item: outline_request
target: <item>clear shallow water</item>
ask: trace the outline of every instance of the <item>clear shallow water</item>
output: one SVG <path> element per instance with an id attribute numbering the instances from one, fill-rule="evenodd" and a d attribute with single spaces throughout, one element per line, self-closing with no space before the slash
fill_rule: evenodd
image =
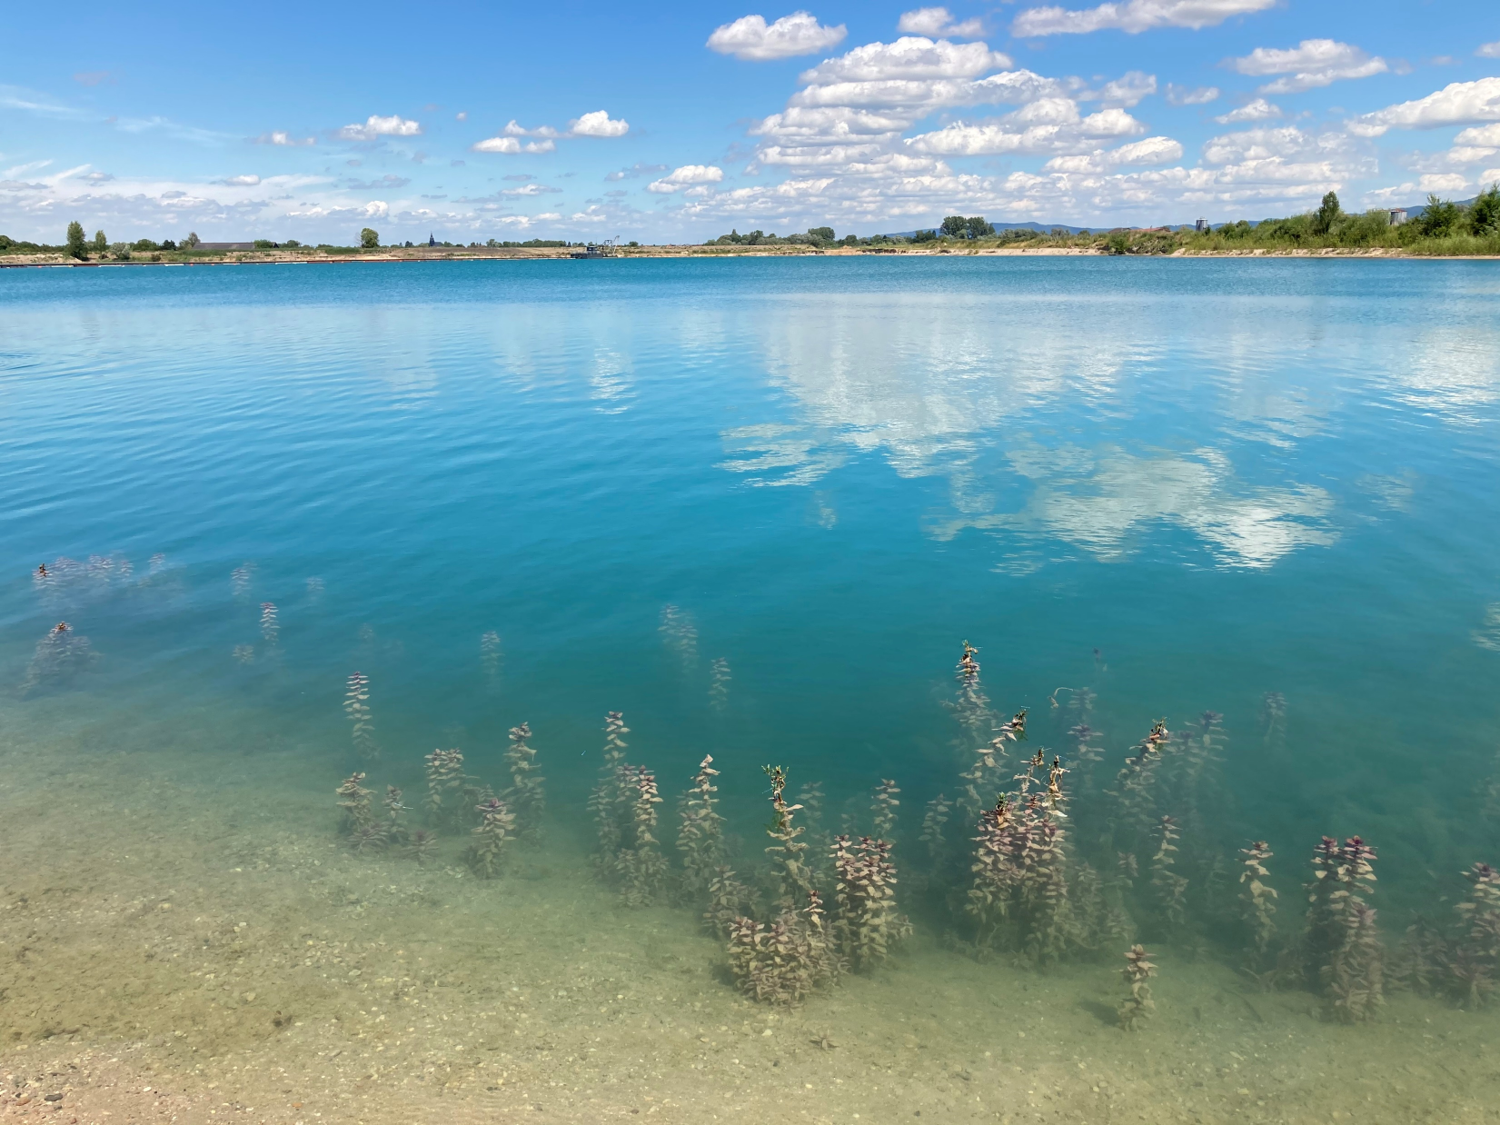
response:
<path id="1" fill-rule="evenodd" d="M 250 753 L 262 735 L 288 741 L 333 784 L 357 764 L 341 706 L 347 674 L 365 671 L 383 756 L 371 779 L 420 789 L 420 758 L 435 746 L 462 746 L 480 772 L 498 773 L 507 727 L 529 720 L 567 846 L 587 847 L 586 794 L 599 769 L 602 713 L 625 711 L 634 759 L 654 768 L 669 799 L 711 751 L 731 822 L 756 851 L 767 760 L 826 784 L 831 806 L 861 810 L 879 777 L 900 783 L 909 856 L 923 802 L 956 784 L 958 729 L 945 709 L 960 640 L 976 643 L 996 710 L 1032 709 L 1031 742 L 1067 751 L 1065 714 L 1048 707 L 1058 686 L 1091 687 L 1111 773 L 1158 716 L 1179 729 L 1205 708 L 1225 714 L 1225 814 L 1212 828 L 1228 856 L 1254 836 L 1273 843 L 1288 935 L 1297 929 L 1299 883 L 1318 835 L 1363 833 L 1380 848 L 1381 906 L 1391 943 L 1417 908 L 1445 918 L 1470 862 L 1500 857 L 1488 803 L 1500 718 L 1500 272 L 1492 262 L 847 260 L 462 263 L 380 267 L 0 271 L 0 559 L 0 662 L 15 717 L 58 704 L 116 727 L 175 725 L 197 754 Z M 99 659 L 87 673 L 20 693 L 37 642 L 60 617 L 89 639 Z M 44 561 L 114 557 L 110 575 L 38 587 L 29 572 Z M 1286 697 L 1285 743 L 1264 737 L 1264 697 Z M 711 661 L 722 656 L 732 672 L 724 708 L 711 706 Z M 261 602 L 278 607 L 277 645 L 261 636 Z M 234 731 L 205 729 L 203 713 L 240 714 Z M 501 638 L 493 675 L 480 652 L 486 630 Z M 944 921 L 915 901 L 907 907 L 936 932 Z M 662 630 L 667 605 L 686 626 Z"/>

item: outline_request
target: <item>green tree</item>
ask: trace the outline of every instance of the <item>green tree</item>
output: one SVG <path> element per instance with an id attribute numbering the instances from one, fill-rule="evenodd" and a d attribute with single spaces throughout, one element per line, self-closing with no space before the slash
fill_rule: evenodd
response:
<path id="1" fill-rule="evenodd" d="M 955 215 L 944 218 L 939 229 L 942 235 L 954 237 L 964 237 L 968 228 L 968 222 L 964 217 Z"/>
<path id="2" fill-rule="evenodd" d="M 1313 216 L 1312 227 L 1314 233 L 1320 235 L 1326 235 L 1332 228 L 1335 222 L 1342 214 L 1340 203 L 1335 192 L 1330 191 L 1323 196 L 1319 207 Z"/>
<path id="3" fill-rule="evenodd" d="M 1483 235 L 1500 233 L 1500 182 L 1479 194 L 1469 210 L 1469 224 L 1472 232 L 1477 235 Z"/>
<path id="4" fill-rule="evenodd" d="M 1420 229 L 1420 233 L 1428 237 L 1443 237 L 1453 232 L 1458 226 L 1462 218 L 1462 212 L 1458 206 L 1450 200 L 1439 200 L 1437 195 L 1430 193 L 1424 212 L 1417 221 Z"/>
<path id="5" fill-rule="evenodd" d="M 982 215 L 968 218 L 965 222 L 965 234 L 971 239 L 995 235 L 995 230 L 992 224 L 988 223 Z"/>
<path id="6" fill-rule="evenodd" d="M 66 239 L 66 251 L 69 256 L 79 260 L 84 260 L 87 256 L 87 248 L 84 231 L 81 223 L 75 221 L 68 224 Z"/>
<path id="7" fill-rule="evenodd" d="M 1129 233 L 1122 229 L 1117 229 L 1109 233 L 1105 244 L 1112 255 L 1123 255 L 1128 252 L 1130 244 Z"/>
<path id="8" fill-rule="evenodd" d="M 809 228 L 807 234 L 816 242 L 821 244 L 826 243 L 832 243 L 836 241 L 836 237 L 834 229 L 829 226 L 820 226 L 822 227 Z"/>
<path id="9" fill-rule="evenodd" d="M 104 231 L 99 229 L 93 238 L 92 249 L 97 253 L 103 253 L 108 250 L 109 244 Z"/>
<path id="10" fill-rule="evenodd" d="M 911 240 L 915 243 L 927 242 L 934 240 L 937 236 L 935 231 L 930 229 L 919 229 L 914 232 Z"/>
<path id="11" fill-rule="evenodd" d="M 360 233 L 360 242 L 361 248 L 368 249 L 376 249 L 380 246 L 378 232 L 371 228 L 366 227 Z"/>
<path id="12" fill-rule="evenodd" d="M 185 249 L 195 249 L 200 243 L 200 239 L 196 232 L 190 232 L 188 236 L 182 240 L 181 247 Z"/>

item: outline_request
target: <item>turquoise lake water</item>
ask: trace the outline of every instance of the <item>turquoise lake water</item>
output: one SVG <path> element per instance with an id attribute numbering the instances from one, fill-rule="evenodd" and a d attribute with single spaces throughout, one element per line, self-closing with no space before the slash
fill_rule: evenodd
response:
<path id="1" fill-rule="evenodd" d="M 730 824 L 758 851 L 768 761 L 826 786 L 830 825 L 887 777 L 903 788 L 903 837 L 912 856 L 921 807 L 969 763 L 949 710 L 961 641 L 978 645 L 985 689 L 998 716 L 1029 708 L 1030 742 L 1069 755 L 1070 689 L 1090 688 L 1110 778 L 1157 718 L 1186 730 L 1205 709 L 1222 713 L 1227 742 L 1213 835 L 1229 857 L 1255 837 L 1276 849 L 1288 933 L 1301 915 L 1297 891 L 1319 835 L 1364 835 L 1379 848 L 1383 922 L 1392 945 L 1414 910 L 1447 917 L 1471 862 L 1500 859 L 1500 802 L 1492 798 L 1500 740 L 1500 267 L 1494 262 L 940 258 L 555 262 L 0 271 L 0 671 L 13 715 L 65 701 L 70 712 L 171 726 L 221 705 L 292 741 L 333 787 L 356 766 L 420 791 L 423 754 L 461 745 L 472 764 L 498 772 L 507 727 L 531 723 L 560 840 L 590 846 L 585 798 L 599 771 L 604 712 L 625 712 L 634 759 L 656 770 L 669 809 L 705 751 L 714 754 Z M 367 674 L 381 765 L 361 767 L 342 707 L 347 676 Z M 60 619 L 96 654 L 86 669 L 30 672 L 38 643 Z M 263 602 L 276 606 L 275 642 L 263 632 Z M 919 924 L 938 926 L 932 906 L 911 903 Z M 198 754 L 220 749 L 194 724 Z M 713 695 L 715 659 L 729 676 Z"/>

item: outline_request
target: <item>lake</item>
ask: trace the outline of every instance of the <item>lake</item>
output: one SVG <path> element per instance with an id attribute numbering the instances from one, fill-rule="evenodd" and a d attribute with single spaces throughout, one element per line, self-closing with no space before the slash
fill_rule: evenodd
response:
<path id="1" fill-rule="evenodd" d="M 600 1120 L 637 1113 L 685 1123 L 753 1114 L 766 1121 L 1049 1120 L 1482 1121 L 1494 1096 L 1500 902 L 1500 829 L 1500 269 L 1485 261 L 811 257 L 0 271 L 0 714 L 7 980 L 0 982 L 7 1069 L 61 1075 L 69 1064 L 138 1092 L 116 1112 L 200 1114 L 229 1103 L 247 1120 Z M 1155 965 L 1145 1012 L 1122 972 L 1137 941 Z M 679 803 L 707 754 L 714 805 Z M 623 749 L 606 745 L 606 713 L 623 712 Z M 799 953 L 768 954 L 776 924 Z M 782 813 L 766 765 L 787 775 Z"/>

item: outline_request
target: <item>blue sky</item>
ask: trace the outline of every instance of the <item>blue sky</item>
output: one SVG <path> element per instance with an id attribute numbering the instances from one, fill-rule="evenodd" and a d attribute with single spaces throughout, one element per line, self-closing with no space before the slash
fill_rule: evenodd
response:
<path id="1" fill-rule="evenodd" d="M 1103 5 L 814 3 L 803 9 L 736 3 L 383 4 L 17 5 L 9 9 L 6 60 L 0 70 L 0 233 L 57 242 L 73 218 L 116 239 L 182 237 L 350 242 L 368 224 L 388 240 L 619 236 L 645 241 L 698 240 L 737 227 L 787 233 L 820 224 L 861 235 L 934 224 L 947 213 L 1104 226 L 1266 217 L 1308 208 L 1333 189 L 1349 208 L 1421 202 L 1429 191 L 1462 199 L 1500 176 L 1500 4 L 1467 0 L 1409 3 L 1290 0 L 1121 0 Z"/>

